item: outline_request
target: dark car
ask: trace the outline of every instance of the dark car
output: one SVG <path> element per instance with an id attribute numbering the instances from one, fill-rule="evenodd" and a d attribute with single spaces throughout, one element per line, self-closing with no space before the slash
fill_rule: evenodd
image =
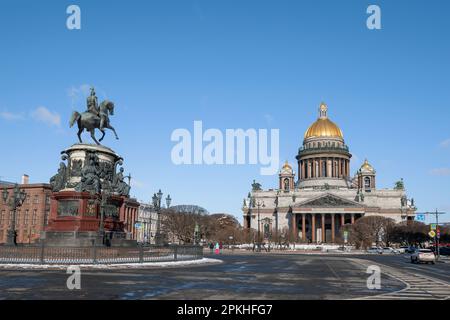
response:
<path id="1" fill-rule="evenodd" d="M 450 256 L 450 247 L 440 247 L 439 250 L 439 254 L 443 256 Z M 436 251 L 434 247 L 432 247 L 431 249 L 436 255 Z"/>

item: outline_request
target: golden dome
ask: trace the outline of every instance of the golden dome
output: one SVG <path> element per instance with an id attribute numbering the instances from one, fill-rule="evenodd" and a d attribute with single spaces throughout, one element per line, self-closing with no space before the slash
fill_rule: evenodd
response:
<path id="1" fill-rule="evenodd" d="M 292 166 L 289 164 L 287 160 L 286 161 L 284 165 L 283 165 L 282 169 L 285 169 L 292 170 Z"/>
<path id="2" fill-rule="evenodd" d="M 376 171 L 374 169 L 369 163 L 367 159 L 365 159 L 365 161 L 361 167 L 361 170 L 364 171 L 368 171 L 372 172 Z"/>
<path id="3" fill-rule="evenodd" d="M 312 124 L 305 133 L 304 139 L 315 137 L 332 137 L 339 138 L 343 139 L 343 134 L 339 127 L 334 123 L 328 119 L 327 114 L 327 106 L 325 103 L 321 103 L 319 110 L 319 119 Z"/>

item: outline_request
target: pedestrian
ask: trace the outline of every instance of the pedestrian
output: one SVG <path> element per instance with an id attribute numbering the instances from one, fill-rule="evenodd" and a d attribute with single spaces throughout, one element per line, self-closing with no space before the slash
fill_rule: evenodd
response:
<path id="1" fill-rule="evenodd" d="M 221 253 L 223 248 L 223 246 L 222 242 L 219 242 L 219 253 Z"/>
<path id="2" fill-rule="evenodd" d="M 210 251 L 210 253 L 213 254 L 214 246 L 214 245 L 211 241 L 209 245 Z"/>
<path id="3" fill-rule="evenodd" d="M 215 254 L 219 254 L 220 252 L 219 244 L 220 243 L 216 242 L 215 249 Z"/>

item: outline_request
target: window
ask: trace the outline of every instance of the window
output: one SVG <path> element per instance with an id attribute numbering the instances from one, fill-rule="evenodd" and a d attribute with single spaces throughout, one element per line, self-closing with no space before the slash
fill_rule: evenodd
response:
<path id="1" fill-rule="evenodd" d="M 16 226 L 19 224 L 20 220 L 20 215 L 21 211 L 19 210 L 17 210 L 16 213 L 16 222 L 15 220 Z"/>
<path id="2" fill-rule="evenodd" d="M 45 203 L 46 205 L 50 204 L 50 195 L 47 194 L 45 199 Z"/>
<path id="3" fill-rule="evenodd" d="M 49 215 L 50 211 L 48 210 L 45 211 L 44 220 L 44 225 L 47 226 L 48 224 Z"/>
<path id="4" fill-rule="evenodd" d="M 36 204 L 39 204 L 39 195 L 35 195 L 34 198 L 34 202 L 32 203 Z"/>
<path id="5" fill-rule="evenodd" d="M 31 202 L 30 197 L 31 199 L 30 195 L 27 195 L 26 200 L 26 204 L 30 204 L 30 200 Z"/>
<path id="6" fill-rule="evenodd" d="M 365 177 L 364 180 L 364 185 L 366 189 L 370 189 L 371 187 L 371 182 L 369 177 Z"/>
<path id="7" fill-rule="evenodd" d="M 35 209 L 33 210 L 32 221 L 32 225 L 35 226 L 36 224 L 37 214 L 37 210 Z"/>
<path id="8" fill-rule="evenodd" d="M 0 221 L 0 225 L 3 225 L 5 218 L 5 210 L 2 210 L 1 212 Z M 1 236 L 0 238 L 1 240 Z"/>
<path id="9" fill-rule="evenodd" d="M 290 187 L 289 186 L 289 180 L 290 179 L 286 178 L 284 180 L 284 189 L 285 191 L 289 191 Z"/>
<path id="10" fill-rule="evenodd" d="M 25 210 L 24 219 L 24 224 L 25 226 L 28 225 L 29 214 L 29 210 L 27 209 Z"/>

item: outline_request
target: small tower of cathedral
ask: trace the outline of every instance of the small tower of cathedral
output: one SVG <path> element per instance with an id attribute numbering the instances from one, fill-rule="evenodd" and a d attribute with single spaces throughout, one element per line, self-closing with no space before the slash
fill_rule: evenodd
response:
<path id="1" fill-rule="evenodd" d="M 358 185 L 359 189 L 369 192 L 372 190 L 375 190 L 376 186 L 375 181 L 376 172 L 374 168 L 370 165 L 367 158 L 361 167 L 358 171 Z"/>
<path id="2" fill-rule="evenodd" d="M 290 164 L 286 161 L 279 173 L 279 189 L 286 191 L 289 191 L 294 189 L 294 181 L 295 173 L 292 168 Z"/>

